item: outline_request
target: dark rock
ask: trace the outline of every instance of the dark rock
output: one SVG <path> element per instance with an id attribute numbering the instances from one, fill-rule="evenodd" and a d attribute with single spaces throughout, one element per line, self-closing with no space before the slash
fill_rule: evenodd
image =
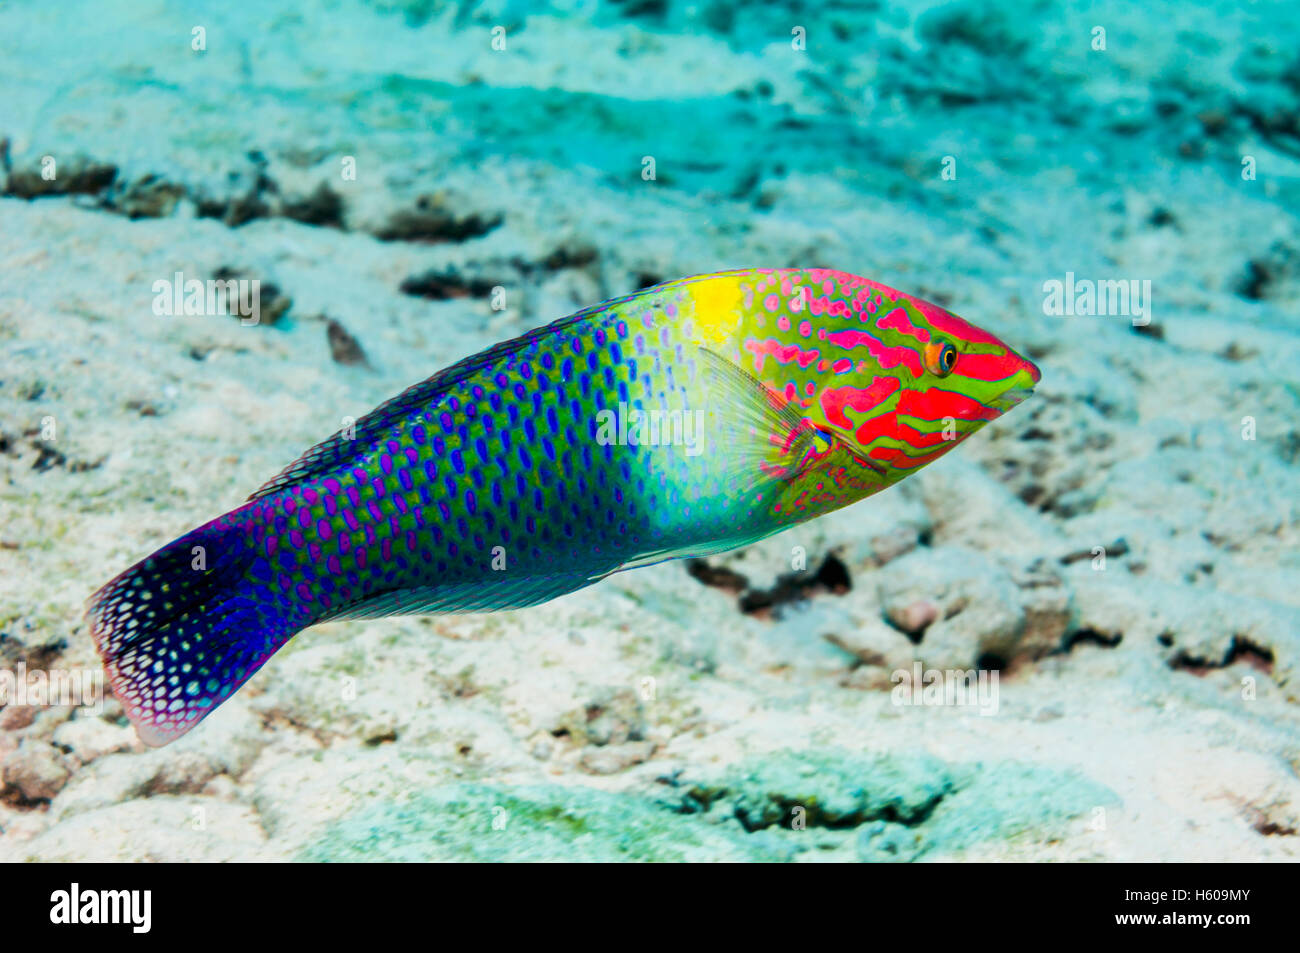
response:
<path id="1" fill-rule="evenodd" d="M 337 321 L 331 318 L 326 318 L 327 326 L 327 336 L 332 359 L 337 363 L 348 366 L 370 366 L 368 359 L 358 340 Z"/>
<path id="2" fill-rule="evenodd" d="M 114 164 L 101 162 L 77 153 L 64 159 L 54 154 L 54 178 L 48 180 L 42 176 L 42 156 L 34 156 L 27 164 L 12 169 L 8 175 L 7 193 L 22 198 L 31 198 L 50 195 L 93 194 L 101 192 L 113 182 L 119 172 Z"/>

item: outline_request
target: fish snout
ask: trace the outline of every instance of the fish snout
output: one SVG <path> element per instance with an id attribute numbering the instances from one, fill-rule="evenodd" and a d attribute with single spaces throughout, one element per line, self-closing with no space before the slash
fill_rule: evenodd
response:
<path id="1" fill-rule="evenodd" d="M 1024 358 L 1020 358 L 1020 366 L 1016 371 L 1007 381 L 1007 386 L 998 397 L 995 403 L 1004 412 L 1024 401 L 1033 394 L 1035 387 L 1041 379 L 1041 371 L 1034 363 Z"/>

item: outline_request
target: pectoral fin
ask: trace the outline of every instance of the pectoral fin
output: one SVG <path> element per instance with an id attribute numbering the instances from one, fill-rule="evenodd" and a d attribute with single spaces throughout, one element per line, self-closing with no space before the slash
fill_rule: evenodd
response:
<path id="1" fill-rule="evenodd" d="M 743 493 L 794 483 L 811 471 L 837 465 L 857 465 L 873 475 L 876 469 L 853 452 L 830 430 L 805 418 L 799 406 L 775 392 L 739 366 L 707 348 L 700 348 L 709 400 L 706 412 L 706 430 L 713 438 L 713 448 L 729 484 Z"/>

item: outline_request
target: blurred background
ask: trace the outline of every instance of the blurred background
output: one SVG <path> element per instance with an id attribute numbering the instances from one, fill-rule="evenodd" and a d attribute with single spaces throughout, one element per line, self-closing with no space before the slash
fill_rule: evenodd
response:
<path id="1" fill-rule="evenodd" d="M 531 4 L 511 2 L 10 2 L 0 5 L 0 670 L 98 671 L 81 603 L 108 578 L 186 530 L 234 506 L 314 442 L 454 360 L 596 302 L 674 277 L 736 267 L 829 267 L 864 275 L 946 306 L 1034 357 L 1044 374 L 1034 398 L 889 493 L 732 555 L 641 569 L 527 612 L 333 623 L 305 631 L 198 730 L 170 747 L 145 751 L 111 699 L 99 710 L 9 704 L 0 711 L 0 856 L 6 859 L 1285 860 L 1300 854 L 1300 371 L 1300 25 L 1289 2 L 678 2 Z M 217 278 L 259 282 L 257 324 L 223 313 L 170 313 L 171 287 Z M 963 706 L 900 694 L 898 674 L 913 669 L 997 673 L 995 703 Z"/>

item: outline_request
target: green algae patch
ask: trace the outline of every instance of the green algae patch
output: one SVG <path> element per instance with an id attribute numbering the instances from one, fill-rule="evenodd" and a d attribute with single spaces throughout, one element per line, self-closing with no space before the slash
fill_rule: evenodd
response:
<path id="1" fill-rule="evenodd" d="M 761 842 L 753 842 L 740 832 L 672 813 L 642 797 L 553 785 L 499 786 L 468 783 L 421 794 L 405 802 L 373 805 L 328 826 L 321 838 L 299 856 L 304 861 L 462 861 L 473 862 L 561 860 L 587 862 L 632 861 L 644 862 L 725 861 L 756 861 L 785 858 Z"/>
<path id="2" fill-rule="evenodd" d="M 299 857 L 307 861 L 634 861 L 639 862 L 831 860 L 908 861 L 933 858 L 1022 839 L 1045 843 L 1062 838 L 1071 824 L 1081 830 L 1093 810 L 1118 801 L 1111 791 L 1073 772 L 1022 762 L 952 764 L 923 753 L 861 755 L 833 749 L 777 752 L 744 760 L 722 770 L 713 780 L 680 780 L 658 798 L 555 785 L 500 786 L 482 783 L 455 784 L 398 802 L 375 803 L 329 825 Z"/>
<path id="3" fill-rule="evenodd" d="M 862 756 L 834 750 L 818 752 L 784 751 L 742 761 L 713 782 L 695 783 L 687 791 L 684 808 L 710 813 L 716 810 L 730 811 L 748 832 L 775 827 L 798 829 L 801 824 L 806 827 L 847 828 L 880 818 L 914 825 L 923 821 L 944 796 L 954 791 L 954 783 L 947 765 L 927 755 L 900 757 L 896 755 Z"/>
<path id="4" fill-rule="evenodd" d="M 734 818 L 745 831 L 765 833 L 796 850 L 848 852 L 864 861 L 908 861 L 1018 840 L 1054 841 L 1068 833 L 1072 824 L 1081 831 L 1099 809 L 1119 803 L 1112 791 L 1074 771 L 1018 761 L 952 764 L 923 753 L 863 755 L 832 749 L 779 752 L 743 760 L 710 780 L 685 784 L 680 809 L 720 822 Z"/>

